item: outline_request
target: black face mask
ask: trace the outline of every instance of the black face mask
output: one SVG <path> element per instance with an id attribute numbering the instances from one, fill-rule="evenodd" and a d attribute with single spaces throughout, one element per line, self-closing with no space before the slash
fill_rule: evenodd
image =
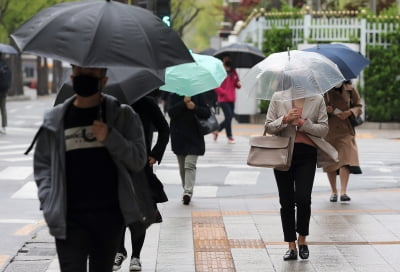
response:
<path id="1" fill-rule="evenodd" d="M 88 97 L 100 91 L 100 79 L 99 79 L 95 77 L 84 75 L 80 75 L 78 76 L 74 76 L 73 79 L 73 88 L 75 92 L 79 95 L 83 97 Z"/>

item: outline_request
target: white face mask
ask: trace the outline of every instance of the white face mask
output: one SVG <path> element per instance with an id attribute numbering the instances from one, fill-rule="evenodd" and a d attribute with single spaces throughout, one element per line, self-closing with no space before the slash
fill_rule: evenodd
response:
<path id="1" fill-rule="evenodd" d="M 343 83 L 338 83 L 335 87 L 335 88 L 339 88 L 342 87 Z"/>

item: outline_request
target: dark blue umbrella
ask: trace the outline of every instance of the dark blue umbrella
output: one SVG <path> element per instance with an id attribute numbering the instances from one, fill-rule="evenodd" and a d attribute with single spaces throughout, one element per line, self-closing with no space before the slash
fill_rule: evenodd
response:
<path id="1" fill-rule="evenodd" d="M 353 50 L 347 46 L 340 44 L 319 44 L 319 45 L 309 48 L 303 50 L 303 51 L 314 52 L 318 53 L 328 58 L 336 64 L 346 80 L 350 79 L 357 78 L 361 71 L 371 62 L 367 59 L 358 52 Z"/>

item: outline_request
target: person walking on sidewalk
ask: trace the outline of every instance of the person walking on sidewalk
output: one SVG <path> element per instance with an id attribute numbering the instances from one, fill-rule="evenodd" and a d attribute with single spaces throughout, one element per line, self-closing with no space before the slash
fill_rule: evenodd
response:
<path id="1" fill-rule="evenodd" d="M 232 128 L 232 120 L 234 116 L 234 107 L 236 99 L 236 88 L 241 88 L 239 77 L 235 69 L 233 68 L 231 59 L 228 55 L 224 56 L 222 60 L 226 71 L 227 71 L 227 76 L 220 86 L 221 87 L 216 88 L 215 90 L 218 96 L 218 104 L 221 108 L 224 114 L 224 119 L 219 125 L 219 131 L 213 132 L 214 140 L 216 141 L 218 137 L 218 133 L 224 129 L 225 129 L 227 138 L 228 138 L 228 143 L 232 144 L 236 142 L 233 137 Z"/>
<path id="2" fill-rule="evenodd" d="M 182 185 L 184 191 L 182 200 L 184 205 L 188 205 L 191 200 L 195 183 L 196 175 L 196 167 L 198 156 L 201 156 L 205 154 L 205 145 L 204 136 L 201 134 L 197 118 L 208 118 L 211 114 L 210 110 L 205 101 L 204 97 L 200 94 L 192 97 L 186 96 L 182 96 L 172 93 L 169 98 L 169 106 L 168 113 L 170 117 L 171 143 L 172 150 L 176 155 L 178 160 L 180 177 L 181 177 Z"/>
<path id="3" fill-rule="evenodd" d="M 7 93 L 10 87 L 11 83 L 11 71 L 8 65 L 4 59 L 3 60 L 2 55 L 0 52 L 0 104 L 1 124 L 2 126 L 0 130 L 0 134 L 4 134 L 6 133 L 7 121 L 7 112 L 6 107 Z"/>
<path id="4" fill-rule="evenodd" d="M 279 199 L 281 207 L 280 212 L 284 237 L 284 241 L 288 243 L 289 248 L 282 258 L 286 261 L 289 260 L 296 260 L 299 254 L 300 258 L 305 259 L 309 258 L 309 250 L 307 245 L 306 238 L 309 234 L 309 228 L 311 213 L 311 196 L 316 169 L 316 165 L 323 166 L 323 162 L 333 163 L 337 158 L 337 154 L 333 147 L 323 140 L 328 132 L 328 119 L 323 98 L 320 94 L 315 96 L 289 101 L 281 101 L 280 97 L 282 93 L 275 93 L 269 106 L 265 126 L 266 131 L 271 134 L 289 137 L 291 138 L 289 149 L 289 164 L 287 168 L 278 169 L 274 169 L 274 173 L 279 193 Z M 298 249 L 297 251 L 296 240 L 298 241 Z"/>
<path id="5" fill-rule="evenodd" d="M 360 96 L 356 89 L 353 87 L 352 82 L 349 80 L 343 83 L 339 88 L 334 88 L 325 94 L 324 97 L 327 105 L 326 109 L 328 113 L 329 132 L 326 138 L 327 142 L 333 145 L 338 152 L 339 156 L 339 162 L 323 169 L 327 174 L 331 189 L 330 202 L 338 202 L 338 193 L 336 181 L 337 175 L 339 175 L 340 181 L 340 201 L 348 202 L 352 199 L 347 195 L 347 190 L 350 174 L 361 174 L 362 172 L 359 165 L 358 150 L 355 137 L 355 131 L 348 119 L 352 116 L 359 116 L 362 112 L 362 106 Z"/>
<path id="6" fill-rule="evenodd" d="M 143 180 L 140 174 L 147 161 L 144 134 L 139 116 L 127 105 L 122 105 L 114 98 L 100 92 L 107 82 L 106 69 L 100 68 L 84 68 L 73 65 L 72 74 L 73 88 L 76 94 L 46 113 L 43 123 L 27 153 L 36 141 L 33 166 L 40 204 L 51 235 L 55 237 L 56 248 L 60 266 L 62 272 L 86 272 L 88 259 L 90 272 L 111 272 L 115 256 L 125 225 L 136 222 L 138 227 L 147 227 L 151 222 L 153 212 L 149 195 L 146 203 L 143 192 L 138 192 L 139 186 L 134 187 L 136 179 Z"/>
<path id="7" fill-rule="evenodd" d="M 151 190 L 154 204 L 169 201 L 163 189 L 163 185 L 154 173 L 153 171 L 153 167 L 156 163 L 160 164 L 169 140 L 170 131 L 168 123 L 165 118 L 163 113 L 155 100 L 156 98 L 149 95 L 140 99 L 131 106 L 139 115 L 142 122 L 145 135 L 147 153 L 148 155 L 148 161 L 145 167 L 146 178 Z M 134 226 L 130 226 L 128 225 L 131 235 L 132 254 L 129 267 L 130 271 L 141 271 L 142 267 L 140 259 L 140 255 L 145 239 L 146 232 L 137 234 Z M 125 247 L 125 232 L 124 232 L 119 248 L 114 261 L 113 271 L 116 271 L 120 269 L 123 262 L 127 257 L 127 251 Z M 157 131 L 157 140 L 154 146 L 152 147 L 154 131 Z M 161 223 L 162 221 L 161 214 L 157 211 L 158 219 L 156 222 Z"/>

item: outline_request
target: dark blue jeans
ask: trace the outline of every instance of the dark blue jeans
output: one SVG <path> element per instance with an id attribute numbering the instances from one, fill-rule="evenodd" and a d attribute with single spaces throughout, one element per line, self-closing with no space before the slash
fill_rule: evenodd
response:
<path id="1" fill-rule="evenodd" d="M 67 236 L 66 240 L 56 239 L 56 247 L 61 270 L 63 272 L 87 272 L 87 261 L 89 257 L 89 272 L 111 272 L 115 256 L 121 240 L 123 232 L 125 229 L 122 216 L 120 212 L 104 211 L 100 212 L 89 212 L 75 213 L 68 216 L 67 223 Z"/>
<path id="2" fill-rule="evenodd" d="M 232 137 L 232 127 L 231 125 L 234 114 L 234 102 L 219 102 L 219 106 L 221 107 L 224 114 L 224 118 L 226 118 L 220 123 L 219 127 L 219 131 L 221 131 L 224 129 L 226 130 L 226 134 L 228 138 Z"/>
<path id="3" fill-rule="evenodd" d="M 296 232 L 303 236 L 307 236 L 309 233 L 309 226 L 311 214 L 311 196 L 316 169 L 317 153 L 316 148 L 309 145 L 299 143 L 295 143 L 293 153 L 292 163 L 290 169 L 287 171 L 283 171 L 273 170 L 278 188 L 281 207 L 280 211 L 281 219 L 285 242 L 292 242 L 297 240 Z M 297 216 L 295 212 L 295 205 L 297 208 Z"/>

